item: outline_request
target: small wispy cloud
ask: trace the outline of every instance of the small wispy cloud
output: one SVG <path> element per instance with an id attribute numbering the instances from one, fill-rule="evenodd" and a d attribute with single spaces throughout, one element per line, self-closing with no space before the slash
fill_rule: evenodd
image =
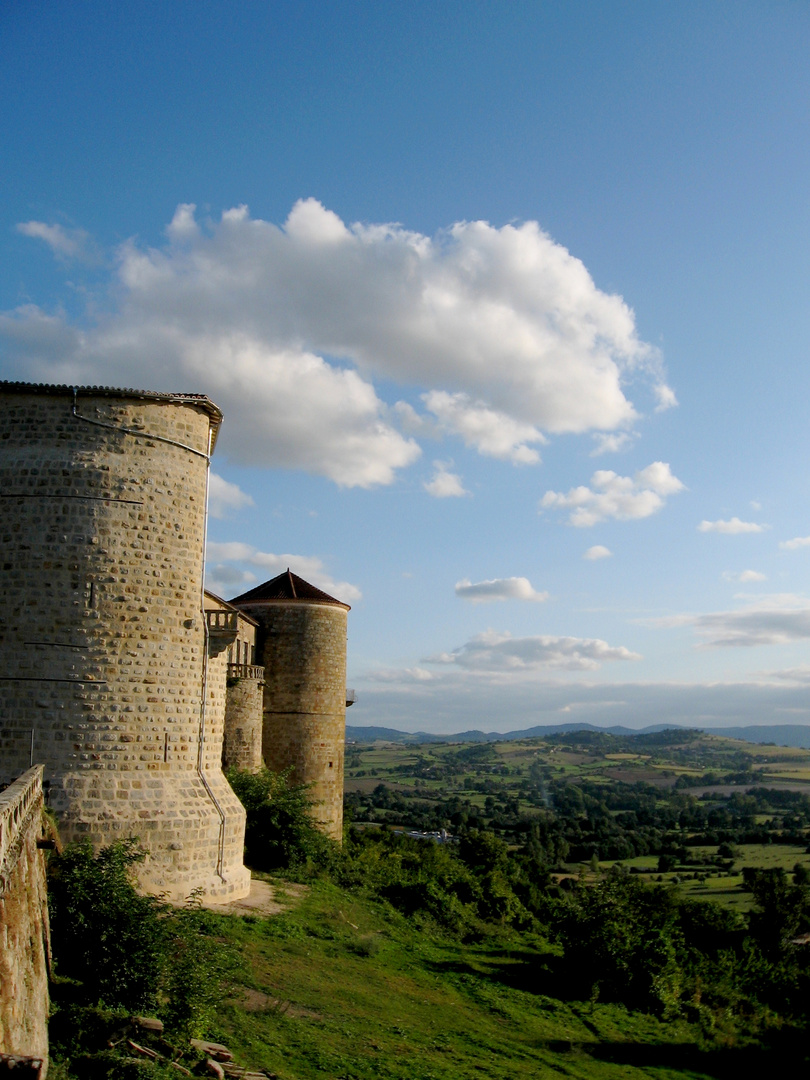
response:
<path id="1" fill-rule="evenodd" d="M 640 655 L 622 647 L 612 647 L 602 640 L 551 636 L 546 635 L 516 638 L 507 632 L 498 632 L 491 629 L 475 636 L 458 649 L 427 658 L 425 662 L 440 665 L 454 665 L 472 671 L 501 672 L 511 674 L 528 673 L 549 668 L 569 670 L 595 670 L 604 662 L 642 659 Z"/>
<path id="2" fill-rule="evenodd" d="M 761 582 L 767 580 L 767 576 L 763 573 L 749 569 L 741 572 L 724 572 L 722 576 L 724 580 L 741 583 Z"/>
<path id="3" fill-rule="evenodd" d="M 653 388 L 657 403 L 655 408 L 655 412 L 662 412 L 674 407 L 677 407 L 678 403 L 676 395 L 672 388 L 665 384 L 659 384 Z"/>
<path id="4" fill-rule="evenodd" d="M 593 561 L 599 560 L 612 557 L 612 553 L 605 545 L 594 545 L 586 550 L 583 555 L 583 559 Z"/>
<path id="5" fill-rule="evenodd" d="M 95 260 L 97 254 L 88 233 L 82 229 L 67 229 L 59 224 L 50 225 L 46 223 L 33 220 L 17 224 L 16 231 L 24 236 L 45 242 L 57 258 L 63 261 L 75 260 L 90 261 Z"/>
<path id="6" fill-rule="evenodd" d="M 805 537 L 797 537 L 787 541 L 779 542 L 779 548 L 785 550 L 794 550 L 809 546 L 810 546 L 810 536 Z"/>
<path id="7" fill-rule="evenodd" d="M 524 577 L 511 577 L 502 579 L 494 579 L 473 583 L 468 579 L 461 580 L 455 586 L 455 592 L 456 596 L 474 603 L 514 600 L 538 602 L 545 602 L 548 598 L 548 592 L 537 592 L 532 586 L 529 580 Z"/>
<path id="8" fill-rule="evenodd" d="M 218 519 L 226 518 L 229 511 L 237 511 L 243 508 L 255 505 L 253 498 L 247 493 L 241 490 L 237 485 L 226 480 L 212 471 L 209 482 L 209 512 L 212 517 Z"/>
<path id="9" fill-rule="evenodd" d="M 703 520 L 697 527 L 698 531 L 706 533 L 711 532 L 722 534 L 731 535 L 750 533 L 762 533 L 768 526 L 752 522 L 745 522 L 735 516 L 730 519 L 713 521 Z"/>
<path id="10" fill-rule="evenodd" d="M 594 433 L 593 438 L 596 444 L 589 456 L 596 457 L 608 453 L 618 453 L 630 447 L 635 439 L 635 434 L 627 432 L 620 432 L 618 433 Z"/>
<path id="11" fill-rule="evenodd" d="M 691 626 L 700 639 L 702 648 L 743 647 L 785 644 L 810 638 L 810 600 L 797 594 L 775 594 L 757 598 L 739 610 L 669 616 L 651 621 L 650 625 L 665 626 Z"/>
<path id="12" fill-rule="evenodd" d="M 547 440 L 534 424 L 527 423 L 494 409 L 462 392 L 451 394 L 444 391 L 434 390 L 423 395 L 426 406 L 436 417 L 443 430 L 461 436 L 467 446 L 475 447 L 481 454 L 517 464 L 536 464 L 540 462 L 540 455 L 529 443 L 545 444 Z"/>
<path id="13" fill-rule="evenodd" d="M 451 471 L 453 462 L 434 461 L 435 472 L 432 479 L 424 483 L 423 487 L 431 495 L 436 498 L 461 497 L 471 494 L 464 488 L 461 476 Z"/>

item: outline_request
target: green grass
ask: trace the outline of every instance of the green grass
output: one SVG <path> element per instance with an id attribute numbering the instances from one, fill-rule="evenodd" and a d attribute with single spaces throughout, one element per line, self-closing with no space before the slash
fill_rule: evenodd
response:
<path id="1" fill-rule="evenodd" d="M 752 900 L 750 893 L 743 890 L 742 868 L 769 869 L 781 868 L 790 874 L 797 862 L 810 869 L 810 855 L 805 846 L 776 844 L 748 844 L 735 846 L 736 854 L 731 874 L 720 872 L 714 867 L 689 866 L 677 871 L 661 875 L 662 884 L 671 884 L 677 881 L 682 895 L 689 899 L 710 900 L 741 912 L 750 911 Z M 621 861 L 621 866 L 638 871 L 644 881 L 658 882 L 658 856 L 647 855 Z M 717 848 L 713 846 L 698 846 L 688 849 L 689 854 L 696 857 L 716 855 Z M 600 861 L 600 870 L 604 871 L 614 865 L 616 860 Z M 567 868 L 573 874 L 577 874 L 580 866 L 572 864 Z M 705 881 L 699 881 L 692 876 L 696 874 L 707 874 Z M 586 880 L 596 880 L 595 875 L 587 873 Z"/>
<path id="2" fill-rule="evenodd" d="M 562 1001 L 555 997 L 555 952 L 540 940 L 496 937 L 482 944 L 466 945 L 435 936 L 384 907 L 350 895 L 330 885 L 316 882 L 297 910 L 271 919 L 218 916 L 222 938 L 241 954 L 244 972 L 239 989 L 219 1011 L 219 1027 L 209 1035 L 227 1043 L 242 1064 L 277 1074 L 283 1080 L 322 1078 L 367 1080 L 516 1080 L 563 1076 L 599 1080 L 717 1076 L 718 1046 L 704 1048 L 699 1030 L 683 1021 L 669 1022 L 597 1002 Z M 720 1057 L 730 1062 L 735 1052 L 727 1049 Z"/>

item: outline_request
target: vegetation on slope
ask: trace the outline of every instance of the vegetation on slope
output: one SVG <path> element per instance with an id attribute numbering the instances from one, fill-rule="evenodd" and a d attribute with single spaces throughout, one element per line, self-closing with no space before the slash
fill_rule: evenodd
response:
<path id="1" fill-rule="evenodd" d="M 53 862 L 54 948 L 63 987 L 53 1031 L 64 1069 L 82 1080 L 129 1075 L 133 1062 L 92 1051 L 80 1010 L 153 1008 L 167 1023 L 167 1038 L 183 1039 L 190 1030 L 227 1042 L 243 1062 L 289 1080 L 317 1077 L 445 1078 L 562 1075 L 584 1077 L 725 1076 L 777 1053 L 781 1069 L 806 1064 L 810 967 L 810 892 L 805 875 L 774 865 L 748 868 L 742 880 L 750 911 L 740 912 L 686 898 L 678 887 L 643 882 L 668 873 L 635 874 L 620 861 L 600 862 L 601 847 L 580 867 L 565 861 L 575 844 L 645 843 L 652 863 L 674 857 L 676 870 L 699 851 L 728 864 L 744 831 L 762 828 L 781 850 L 786 836 L 807 846 L 807 808 L 789 792 L 735 793 L 753 802 L 698 798 L 690 791 L 594 777 L 622 752 L 605 746 L 593 757 L 578 746 L 559 751 L 585 759 L 574 773 L 568 764 L 553 805 L 508 807 L 506 793 L 481 798 L 479 819 L 453 822 L 457 842 L 444 844 L 410 837 L 388 826 L 349 830 L 342 850 L 313 832 L 305 792 L 270 774 L 231 778 L 248 808 L 250 857 L 257 864 L 309 884 L 300 907 L 275 918 L 225 916 L 192 907 L 177 913 L 127 890 L 127 869 L 138 852 L 127 844 L 93 856 L 88 849 L 71 849 Z M 450 765 L 488 782 L 505 763 L 485 747 L 453 747 Z M 555 778 L 541 774 L 542 761 L 534 773 L 548 788 Z M 112 969 L 92 962 L 93 949 Z M 193 995 L 205 985 L 208 1004 Z M 507 782 L 527 779 L 507 772 Z"/>

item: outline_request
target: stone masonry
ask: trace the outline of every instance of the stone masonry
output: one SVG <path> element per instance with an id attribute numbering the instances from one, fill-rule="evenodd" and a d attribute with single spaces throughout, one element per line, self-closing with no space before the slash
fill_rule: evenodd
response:
<path id="1" fill-rule="evenodd" d="M 0 794 L 0 1054 L 39 1059 L 44 1063 L 39 1078 L 44 1077 L 47 1066 L 48 978 L 49 940 L 44 855 L 37 845 L 42 836 L 43 809 L 42 766 L 29 770 Z"/>
<path id="2" fill-rule="evenodd" d="M 216 715 L 224 717 L 222 748 L 222 766 L 257 773 L 262 767 L 262 695 L 264 668 L 255 665 L 255 643 L 257 622 L 206 589 L 205 601 L 209 630 L 209 696 Z"/>
<path id="3" fill-rule="evenodd" d="M 289 571 L 229 602 L 259 622 L 257 652 L 264 669 L 263 716 L 263 757 L 268 768 L 277 773 L 291 767 L 293 782 L 312 785 L 313 815 L 324 832 L 338 841 L 342 839 L 343 771 L 345 736 L 346 687 L 346 637 L 349 606 L 324 593 Z"/>
<path id="4" fill-rule="evenodd" d="M 210 899 L 240 897 L 249 889 L 249 875 L 242 864 L 244 813 L 220 771 L 224 701 L 207 699 L 209 654 L 217 645 L 209 633 L 201 597 L 208 465 L 222 414 L 206 397 L 94 388 L 45 387 L 0 382 L 0 562 L 0 783 L 15 779 L 36 762 L 44 763 L 46 788 L 64 840 L 87 838 L 95 845 L 137 835 L 150 854 L 140 872 L 143 887 L 180 900 L 197 888 Z"/>

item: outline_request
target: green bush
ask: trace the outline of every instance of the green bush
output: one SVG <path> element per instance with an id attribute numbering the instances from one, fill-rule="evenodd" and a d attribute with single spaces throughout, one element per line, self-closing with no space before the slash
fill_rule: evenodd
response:
<path id="1" fill-rule="evenodd" d="M 152 1008 L 155 1003 L 166 955 L 166 906 L 156 898 L 139 894 L 132 883 L 132 869 L 145 855 L 136 840 L 128 839 L 106 847 L 95 854 L 89 842 L 71 845 L 49 862 L 49 902 L 54 958 L 58 976 L 78 983 L 74 994 L 87 1004 L 124 1008 L 134 1011 Z"/>
<path id="2" fill-rule="evenodd" d="M 338 846 L 322 833 L 313 822 L 309 785 L 291 785 L 289 769 L 277 774 L 265 769 L 255 774 L 231 769 L 226 774 L 230 785 L 246 810 L 245 857 L 247 863 L 255 869 L 266 870 L 291 867 L 309 863 L 325 866 L 335 859 Z"/>
<path id="3" fill-rule="evenodd" d="M 88 1030 L 88 1046 L 94 1046 L 93 1032 L 105 1024 L 117 1023 L 115 1010 L 127 1012 L 155 1011 L 166 1021 L 168 1031 L 183 1039 L 205 1034 L 228 987 L 236 963 L 219 942 L 215 916 L 193 901 L 178 910 L 154 897 L 140 894 L 134 887 L 132 869 L 146 855 L 135 840 L 131 839 L 112 844 L 95 853 L 88 843 L 70 845 L 49 863 L 49 901 L 59 1009 L 52 1029 L 58 1042 L 64 1041 L 68 1031 Z"/>

